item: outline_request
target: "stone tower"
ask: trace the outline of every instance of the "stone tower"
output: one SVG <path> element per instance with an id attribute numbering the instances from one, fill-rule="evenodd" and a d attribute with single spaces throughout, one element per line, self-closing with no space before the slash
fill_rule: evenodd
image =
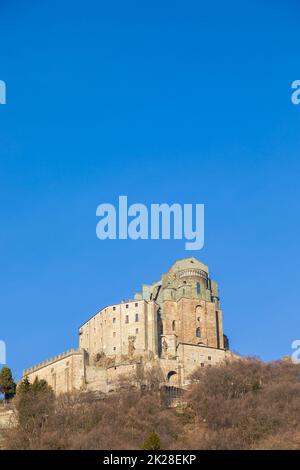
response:
<path id="1" fill-rule="evenodd" d="M 194 258 L 187 258 L 176 262 L 167 273 L 163 275 L 160 281 L 150 285 L 142 285 L 142 292 L 135 295 L 135 299 L 143 299 L 149 302 L 153 300 L 158 304 L 158 352 L 160 357 L 175 357 L 177 348 L 180 343 L 214 348 L 219 349 L 224 349 L 224 343 L 222 319 L 222 312 L 220 308 L 217 283 L 210 279 L 207 266 Z"/>

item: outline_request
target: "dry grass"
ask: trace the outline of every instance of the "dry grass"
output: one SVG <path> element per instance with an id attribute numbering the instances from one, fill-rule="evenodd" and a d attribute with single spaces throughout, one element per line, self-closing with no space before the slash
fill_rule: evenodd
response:
<path id="1" fill-rule="evenodd" d="M 160 395 L 157 390 L 145 392 L 125 388 L 118 394 L 97 401 L 91 394 L 73 394 L 63 395 L 57 398 L 35 396 L 35 402 L 26 408 L 28 415 L 24 414 L 24 402 L 22 410 L 23 415 L 22 422 L 17 428 L 9 432 L 6 437 L 6 449 L 140 449 L 149 432 L 156 432 L 159 436 L 162 449 L 300 449 L 300 367 L 286 362 L 266 364 L 254 359 L 250 359 L 218 367 L 197 370 L 192 378 L 193 382 L 186 395 L 187 407 L 180 413 L 174 409 L 165 409 L 161 404 Z"/>

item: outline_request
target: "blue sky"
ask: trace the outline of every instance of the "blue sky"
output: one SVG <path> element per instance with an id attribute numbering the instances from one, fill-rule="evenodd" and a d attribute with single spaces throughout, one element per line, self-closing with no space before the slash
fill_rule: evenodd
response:
<path id="1" fill-rule="evenodd" d="M 291 104 L 291 82 L 300 78 L 299 35 L 299 4 L 295 1 L 170 1 L 44 1 L 2 0 L 0 4 L 0 33 L 1 47 L 0 78 L 7 84 L 7 104 L 0 107 L 0 206 L 1 220 L 0 243 L 0 303 L 1 319 L 0 338 L 7 343 L 7 357 L 16 377 L 20 377 L 22 369 L 77 345 L 77 327 L 103 306 L 131 297 L 143 282 L 153 282 L 179 258 L 194 256 L 210 266 L 211 276 L 219 282 L 225 329 L 233 350 L 271 360 L 291 353 L 291 341 L 300 338 L 299 305 L 300 106 Z M 128 195 L 130 203 L 204 203 L 206 208 L 205 247 L 199 252 L 185 252 L 183 241 L 101 241 L 96 238 L 96 207 L 103 202 L 116 203 L 120 194 Z"/>

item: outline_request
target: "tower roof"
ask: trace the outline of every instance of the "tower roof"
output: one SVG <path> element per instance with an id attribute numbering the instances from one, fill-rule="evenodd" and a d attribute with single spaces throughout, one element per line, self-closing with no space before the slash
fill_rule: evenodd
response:
<path id="1" fill-rule="evenodd" d="M 170 271 L 180 271 L 182 270 L 191 268 L 200 269 L 204 271 L 208 274 L 209 273 L 208 266 L 193 257 L 189 257 L 191 258 L 186 258 L 179 260 L 178 260 L 173 264 L 169 270 Z"/>

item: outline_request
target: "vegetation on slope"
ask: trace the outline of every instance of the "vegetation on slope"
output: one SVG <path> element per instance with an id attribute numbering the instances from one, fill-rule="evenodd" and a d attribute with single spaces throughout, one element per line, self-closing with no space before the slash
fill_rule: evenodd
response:
<path id="1" fill-rule="evenodd" d="M 19 426 L 6 434 L 5 445 L 8 449 L 135 449 L 154 447 L 164 449 L 300 449 L 300 367 L 289 362 L 281 361 L 266 364 L 253 358 L 217 367 L 199 369 L 192 375 L 192 382 L 184 397 L 185 405 L 178 408 L 166 408 L 156 385 L 146 391 L 134 389 L 123 381 L 121 392 L 99 399 L 88 393 L 65 394 L 55 398 L 51 388 L 41 380 L 31 385 L 24 383 L 19 387 L 14 403 L 19 414 Z"/>

